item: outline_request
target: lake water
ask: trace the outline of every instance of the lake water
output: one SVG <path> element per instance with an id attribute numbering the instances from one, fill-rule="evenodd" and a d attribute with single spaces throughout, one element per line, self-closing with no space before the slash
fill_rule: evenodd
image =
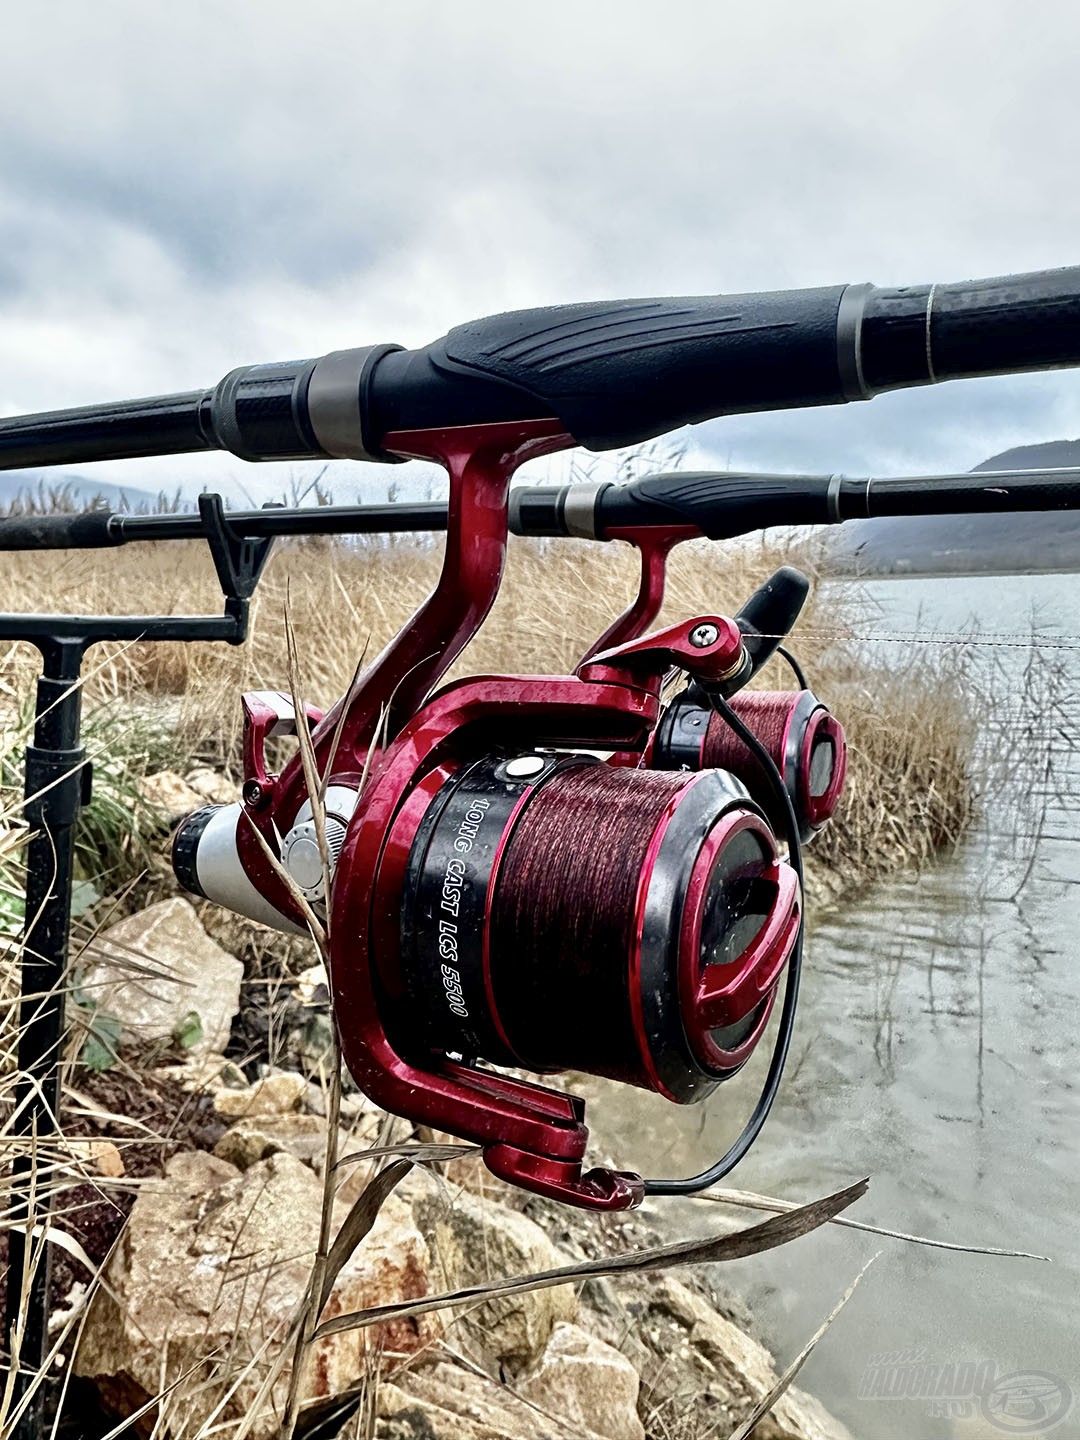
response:
<path id="1" fill-rule="evenodd" d="M 818 925 L 809 943 L 799 1023 L 784 1091 L 763 1136 L 728 1184 L 804 1200 L 868 1174 L 871 1194 L 857 1206 L 858 1219 L 946 1240 L 1038 1252 L 1053 1263 L 946 1252 L 829 1228 L 779 1251 L 725 1268 L 722 1283 L 749 1304 L 760 1332 L 784 1364 L 795 1356 L 870 1254 L 883 1253 L 802 1372 L 800 1383 L 824 1400 L 857 1435 L 912 1440 L 1016 1434 L 1080 1434 L 1080 577 L 1058 576 L 875 581 L 868 625 L 886 657 L 913 630 L 933 644 L 979 627 L 965 651 L 995 698 L 979 721 L 988 792 L 976 830 L 960 849 L 921 874 L 885 884 Z M 655 1173 L 692 1173 L 719 1154 L 736 1129 L 761 1075 L 760 1063 L 698 1109 L 681 1110 L 652 1097 L 602 1091 L 594 1101 L 593 1129 L 620 1162 Z M 1010 1389 L 1002 1411 L 988 1420 L 972 1395 L 971 1365 L 1049 1375 Z M 701 1232 L 733 1212 L 699 1201 L 666 1201 L 651 1207 L 680 1233 Z M 865 1393 L 883 1384 L 903 1387 L 923 1365 L 956 1366 L 937 1400 Z M 1050 1433 L 1036 1416 L 1067 1407 L 1070 1391 L 1077 1405 Z"/>

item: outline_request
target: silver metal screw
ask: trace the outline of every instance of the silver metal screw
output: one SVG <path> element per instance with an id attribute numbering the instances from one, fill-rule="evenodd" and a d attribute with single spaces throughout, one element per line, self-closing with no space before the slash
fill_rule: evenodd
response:
<path id="1" fill-rule="evenodd" d="M 696 626 L 690 633 L 688 638 L 691 644 L 697 648 L 706 648 L 714 644 L 720 635 L 718 629 L 713 623 L 703 623 Z"/>

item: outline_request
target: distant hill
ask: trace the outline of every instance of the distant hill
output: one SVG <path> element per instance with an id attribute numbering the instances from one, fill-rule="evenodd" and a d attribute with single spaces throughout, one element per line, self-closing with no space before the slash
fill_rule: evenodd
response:
<path id="1" fill-rule="evenodd" d="M 120 486 L 78 473 L 51 470 L 47 472 L 25 471 L 0 472 L 0 510 L 7 511 L 21 502 L 32 507 L 48 508 L 50 500 L 56 500 L 55 508 L 82 508 L 98 502 L 111 509 L 124 508 L 135 510 L 148 507 L 156 508 L 161 497 L 157 493 L 136 487 Z"/>
<path id="2" fill-rule="evenodd" d="M 928 574 L 1080 570 L 1080 512 L 1057 511 L 1045 514 L 1023 513 L 920 517 L 893 517 L 848 522 L 822 534 L 825 565 L 830 569 L 867 574 L 914 573 Z M 975 471 L 1052 468 L 1080 465 L 1080 440 L 1062 440 L 1013 448 L 992 457 L 975 467 Z"/>

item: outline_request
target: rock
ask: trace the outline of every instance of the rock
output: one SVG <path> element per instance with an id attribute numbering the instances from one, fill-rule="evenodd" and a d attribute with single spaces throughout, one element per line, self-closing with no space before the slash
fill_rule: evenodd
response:
<path id="1" fill-rule="evenodd" d="M 243 966 L 206 935 L 190 903 L 178 897 L 160 902 L 109 927 L 89 948 L 79 984 L 83 997 L 94 1004 L 99 1014 L 114 1018 L 121 1026 L 120 1044 L 171 1039 L 183 1032 L 192 1055 L 224 1050 L 229 1038 L 231 1023 L 238 1010 Z"/>
<path id="2" fill-rule="evenodd" d="M 653 1349 L 660 1371 L 678 1377 L 677 1388 L 666 1391 L 676 1396 L 676 1414 L 683 1403 L 706 1403 L 715 1409 L 720 1434 L 737 1427 L 757 1400 L 769 1390 L 778 1378 L 773 1360 L 766 1348 L 719 1313 L 704 1297 L 667 1274 L 650 1287 L 647 1310 L 637 1315 L 640 1336 Z M 754 1440 L 851 1440 L 850 1432 L 814 1398 L 792 1386 L 754 1431 Z M 685 1350 L 685 1356 L 675 1363 L 672 1358 Z"/>
<path id="3" fill-rule="evenodd" d="M 448 1194 L 445 1185 L 438 1189 L 430 1181 L 414 1195 L 413 1209 L 419 1225 L 431 1245 L 433 1282 L 438 1288 L 454 1289 L 494 1279 L 508 1278 L 557 1267 L 566 1262 L 541 1228 L 525 1216 L 495 1202 L 464 1192 Z M 577 1319 L 578 1307 L 573 1286 L 564 1285 L 527 1293 L 501 1297 L 471 1311 L 465 1322 L 479 1338 L 484 1352 L 496 1362 L 517 1371 L 539 1361 L 557 1321 Z"/>
<path id="4" fill-rule="evenodd" d="M 548 1415 L 556 1416 L 578 1432 L 591 1428 L 606 1440 L 644 1440 L 645 1432 L 637 1410 L 640 1377 L 632 1364 L 619 1351 L 575 1324 L 560 1322 L 556 1324 L 537 1368 L 514 1388 Z"/>
<path id="5" fill-rule="evenodd" d="M 85 1308 L 87 1301 L 88 1285 L 81 1281 L 74 1281 L 63 1300 L 50 1312 L 47 1322 L 47 1328 L 50 1338 L 59 1335 Z"/>
<path id="6" fill-rule="evenodd" d="M 224 1119 L 250 1118 L 285 1114 L 297 1110 L 305 1096 L 308 1082 L 302 1074 L 290 1071 L 275 1071 L 241 1089 L 223 1089 L 213 1095 L 214 1110 Z"/>
<path id="7" fill-rule="evenodd" d="M 221 1401 L 222 1433 L 252 1410 L 269 1366 L 277 1359 L 306 1285 L 319 1230 L 321 1184 L 294 1156 L 278 1152 L 241 1173 L 225 1161 L 201 1152 L 181 1152 L 169 1160 L 163 1180 L 144 1181 L 101 1288 L 92 1303 L 76 1360 L 77 1373 L 92 1379 L 122 1413 L 127 1413 L 190 1370 L 166 1404 L 171 1429 L 195 1434 Z M 393 1195 L 385 1203 L 370 1234 L 347 1261 L 322 1316 L 328 1318 L 368 1306 L 423 1295 L 428 1287 L 428 1252 L 406 1205 Z M 437 1317 L 420 1317 L 330 1336 L 314 1345 L 302 1388 L 303 1398 L 323 1397 L 354 1384 L 365 1374 L 367 1347 L 407 1354 L 425 1347 L 441 1332 Z M 285 1363 L 249 1433 L 253 1440 L 277 1438 L 290 1373 Z M 339 1206 L 334 1223 L 345 1217 Z"/>
<path id="8" fill-rule="evenodd" d="M 64 1140 L 64 1146 L 72 1156 L 85 1168 L 105 1177 L 118 1178 L 125 1174 L 125 1166 L 118 1147 L 110 1141 L 101 1139 L 76 1139 Z"/>
<path id="9" fill-rule="evenodd" d="M 328 1097 L 325 1088 L 309 1078 L 301 1108 L 307 1113 L 324 1118 L 328 1115 Z M 343 1094 L 342 1100 L 346 1099 Z"/>
<path id="10" fill-rule="evenodd" d="M 328 977 L 325 965 L 321 962 L 301 970 L 296 980 L 296 992 L 298 1000 L 305 1006 L 329 1007 L 331 1002 Z"/>
<path id="11" fill-rule="evenodd" d="M 329 1067 L 333 1052 L 333 1022 L 329 1014 L 316 1009 L 303 1008 L 300 1023 L 291 1029 L 288 1040 L 289 1053 L 308 1072 L 315 1074 L 323 1073 Z"/>
<path id="12" fill-rule="evenodd" d="M 280 1115 L 256 1115 L 239 1120 L 226 1131 L 214 1146 L 213 1154 L 244 1171 L 273 1153 L 289 1153 L 319 1174 L 324 1159 L 327 1133 L 325 1122 L 316 1116 L 294 1113 Z"/>
<path id="13" fill-rule="evenodd" d="M 235 1122 L 216 1142 L 213 1153 L 243 1171 L 274 1153 L 289 1153 L 321 1177 L 325 1161 L 327 1125 L 325 1117 L 304 1113 L 287 1113 L 276 1115 L 249 1115 Z M 335 1192 L 337 1204 L 347 1208 L 357 1199 L 374 1174 L 373 1163 L 351 1159 L 375 1144 L 385 1114 L 372 1107 L 356 1125 L 340 1128 L 337 1155 L 341 1167 L 336 1177 Z"/>
<path id="14" fill-rule="evenodd" d="M 188 772 L 184 778 L 184 783 L 193 791 L 201 797 L 201 803 L 228 804 L 235 802 L 240 798 L 239 786 L 209 767 L 199 767 Z"/>
<path id="15" fill-rule="evenodd" d="M 206 805 L 206 798 L 174 771 L 164 770 L 153 774 L 145 776 L 138 780 L 137 787 L 140 795 L 146 804 L 157 810 L 171 823 Z"/>
<path id="16" fill-rule="evenodd" d="M 379 1109 L 366 1097 L 360 1096 L 361 1105 L 348 1107 L 347 1122 L 343 1123 L 339 1157 L 340 1165 L 337 1198 L 341 1203 L 352 1204 L 373 1176 L 375 1164 L 362 1158 L 364 1152 L 375 1146 L 390 1146 L 408 1141 L 414 1132 L 411 1123 Z M 401 1194 L 412 1194 L 419 1186 L 426 1191 L 430 1182 L 415 1170 L 403 1183 Z M 346 1112 L 343 1106 L 343 1120 Z"/>
<path id="17" fill-rule="evenodd" d="M 485 1375 L 441 1363 L 418 1371 L 409 1371 L 393 1383 L 381 1384 L 378 1396 L 377 1440 L 594 1440 L 595 1432 L 542 1414 L 506 1386 Z"/>

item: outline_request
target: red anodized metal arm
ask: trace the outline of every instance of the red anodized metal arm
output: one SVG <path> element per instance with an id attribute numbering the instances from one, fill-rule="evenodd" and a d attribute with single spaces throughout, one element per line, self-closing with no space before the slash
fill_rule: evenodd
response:
<path id="1" fill-rule="evenodd" d="M 631 603 L 587 650 L 580 663 L 584 664 L 598 654 L 640 637 L 656 619 L 662 606 L 665 592 L 667 558 L 673 548 L 685 540 L 699 536 L 700 532 L 691 526 L 673 526 L 666 528 L 649 529 L 645 528 L 612 532 L 604 538 L 625 540 L 639 552 L 640 574 L 637 594 Z"/>
<path id="2" fill-rule="evenodd" d="M 380 731 L 392 738 L 448 669 L 485 620 L 501 584 L 507 540 L 507 493 L 512 474 L 525 460 L 571 446 L 574 442 L 553 419 L 387 435 L 383 447 L 396 454 L 440 462 L 449 472 L 448 524 L 442 570 L 434 593 L 363 674 L 355 690 L 332 706 L 312 733 L 318 771 L 324 775 L 333 749 L 333 775 L 356 779 L 363 772 L 369 746 Z M 279 777 L 269 776 L 261 763 L 254 765 L 257 739 L 253 732 L 247 740 L 252 773 L 246 773 L 245 812 L 237 828 L 237 844 L 242 866 L 258 889 L 284 914 L 303 924 L 294 900 L 269 861 L 255 829 L 273 848 L 276 832 L 284 833 L 307 796 L 300 754 L 291 759 Z M 335 734 L 343 706 L 348 710 L 339 737 Z M 250 729 L 265 729 L 261 710 Z"/>
<path id="3" fill-rule="evenodd" d="M 350 705 L 338 744 L 341 756 L 361 760 L 381 723 L 385 723 L 389 737 L 397 733 L 479 629 L 497 596 L 504 568 L 507 536 L 507 494 L 512 473 L 525 461 L 575 444 L 554 419 L 386 435 L 382 447 L 396 455 L 438 461 L 450 475 L 447 533 L 443 566 L 435 592 L 371 665 Z M 330 745 L 343 701 L 331 708 L 314 737 L 317 757 Z"/>

